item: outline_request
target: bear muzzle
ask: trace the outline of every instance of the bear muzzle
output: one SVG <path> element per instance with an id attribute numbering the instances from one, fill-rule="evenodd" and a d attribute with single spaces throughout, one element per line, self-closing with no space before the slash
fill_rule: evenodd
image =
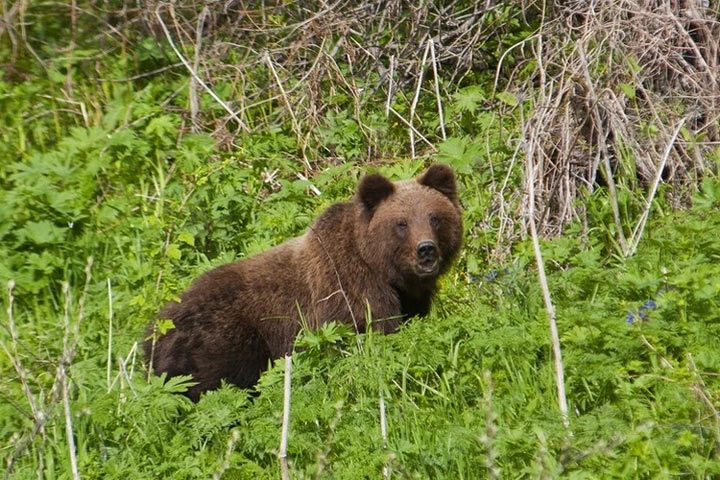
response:
<path id="1" fill-rule="evenodd" d="M 436 244 L 432 241 L 425 240 L 418 243 L 416 248 L 417 254 L 416 274 L 420 277 L 426 277 L 436 275 L 439 270 L 439 252 Z"/>

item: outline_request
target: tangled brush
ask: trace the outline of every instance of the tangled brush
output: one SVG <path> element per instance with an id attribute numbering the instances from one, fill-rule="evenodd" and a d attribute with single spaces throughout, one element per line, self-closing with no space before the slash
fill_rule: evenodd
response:
<path id="1" fill-rule="evenodd" d="M 719 137 L 720 26 L 718 9 L 701 0 L 657 0 L 587 1 L 557 2 L 546 8 L 539 31 L 524 43 L 532 49 L 533 72 L 521 85 L 525 91 L 532 92 L 532 113 L 523 122 L 523 144 L 517 155 L 525 154 L 525 196 L 519 207 L 523 215 L 534 202 L 534 219 L 546 236 L 559 234 L 563 226 L 574 219 L 587 219 L 582 198 L 600 186 L 606 187 L 611 201 L 617 241 L 624 255 L 633 253 L 641 234 L 651 203 L 661 181 L 667 184 L 671 201 L 679 205 L 686 201 L 704 175 L 715 171 L 720 160 Z M 620 186 L 628 187 L 644 210 L 637 218 L 623 218 L 618 198 Z"/>

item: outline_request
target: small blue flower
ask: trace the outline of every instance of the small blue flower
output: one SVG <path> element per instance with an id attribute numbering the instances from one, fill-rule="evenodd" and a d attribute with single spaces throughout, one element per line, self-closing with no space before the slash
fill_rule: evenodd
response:
<path id="1" fill-rule="evenodd" d="M 648 299 L 638 309 L 637 313 L 630 311 L 626 317 L 626 323 L 631 324 L 637 319 L 642 320 L 646 320 L 650 311 L 656 309 L 658 306 L 656 302 L 652 299 Z"/>
<path id="2" fill-rule="evenodd" d="M 648 312 L 657 308 L 657 304 L 654 300 L 650 299 L 649 299 L 640 307 L 638 312 L 641 318 L 644 319 L 647 317 L 647 312 Z"/>
<path id="3" fill-rule="evenodd" d="M 491 271 L 483 275 L 483 280 L 488 282 L 492 282 L 496 280 L 499 276 L 499 272 L 496 270 L 491 270 Z"/>

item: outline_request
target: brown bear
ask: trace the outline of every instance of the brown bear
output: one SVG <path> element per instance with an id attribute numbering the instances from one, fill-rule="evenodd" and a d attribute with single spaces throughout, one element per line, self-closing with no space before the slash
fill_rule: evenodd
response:
<path id="1" fill-rule="evenodd" d="M 461 214 L 453 170 L 446 165 L 434 164 L 418 179 L 393 183 L 378 173 L 367 175 L 361 181 L 353 201 L 332 205 L 316 219 L 305 234 L 257 255 L 213 269 L 199 277 L 181 296 L 181 302 L 171 301 L 157 317 L 173 320 L 174 327 L 156 340 L 147 340 L 144 345 L 145 355 L 156 373 L 166 372 L 170 376 L 191 374 L 197 384 L 186 393 L 195 402 L 203 391 L 218 388 L 222 379 L 243 388 L 255 385 L 269 361 L 289 353 L 301 328 L 300 317 L 311 330 L 333 320 L 353 325 L 357 332 L 365 332 L 367 305 L 372 313 L 372 329 L 392 333 L 407 318 L 428 313 L 438 277 L 447 270 L 460 247 L 462 234 Z"/>

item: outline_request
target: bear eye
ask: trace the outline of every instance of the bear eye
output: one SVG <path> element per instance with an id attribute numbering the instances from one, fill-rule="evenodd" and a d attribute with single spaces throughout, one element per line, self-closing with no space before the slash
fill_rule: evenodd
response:
<path id="1" fill-rule="evenodd" d="M 396 225 L 398 229 L 403 230 L 407 229 L 408 225 L 406 220 L 402 219 L 396 221 Z"/>
<path id="2" fill-rule="evenodd" d="M 431 216 L 430 214 L 429 220 L 431 227 L 436 228 L 440 225 L 440 220 L 436 215 L 432 214 Z"/>

